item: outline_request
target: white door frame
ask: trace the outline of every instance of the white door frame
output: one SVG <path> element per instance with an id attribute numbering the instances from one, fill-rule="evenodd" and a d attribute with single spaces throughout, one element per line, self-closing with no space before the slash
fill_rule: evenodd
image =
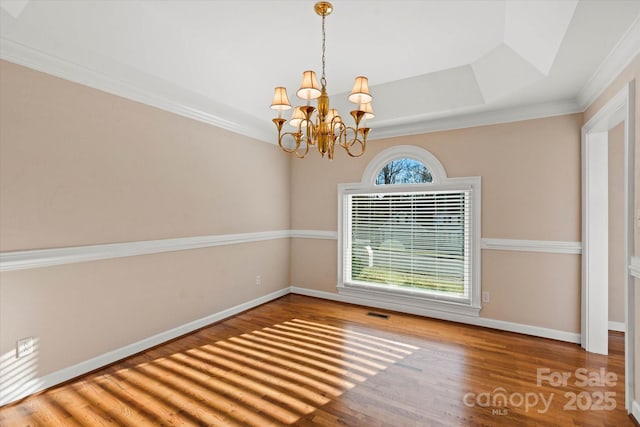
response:
<path id="1" fill-rule="evenodd" d="M 634 156 L 635 134 L 635 82 L 631 81 L 590 119 L 582 128 L 582 280 L 581 345 L 586 351 L 603 354 L 608 354 L 608 173 L 608 131 L 624 121 L 624 230 L 625 298 L 625 407 L 629 412 L 634 394 L 634 287 L 629 269 L 630 259 L 634 249 L 633 234 Z"/>

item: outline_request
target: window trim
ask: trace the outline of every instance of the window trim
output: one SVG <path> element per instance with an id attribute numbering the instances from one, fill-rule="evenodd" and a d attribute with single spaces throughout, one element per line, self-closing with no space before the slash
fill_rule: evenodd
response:
<path id="1" fill-rule="evenodd" d="M 360 183 L 338 184 L 338 279 L 337 290 L 339 294 L 378 302 L 391 303 L 413 313 L 416 308 L 478 317 L 481 307 L 481 177 L 464 177 L 448 178 L 443 166 L 433 154 L 422 148 L 415 146 L 396 146 L 384 150 L 371 160 L 364 172 Z M 344 256 L 349 237 L 344 235 L 349 220 L 346 205 L 349 194 L 364 192 L 379 192 L 414 191 L 422 189 L 426 191 L 447 188 L 460 188 L 465 186 L 471 187 L 472 206 L 471 225 L 471 287 L 469 304 L 446 300 L 405 289 L 397 291 L 372 285 L 345 283 L 344 273 L 345 271 Z M 388 163 L 403 158 L 410 158 L 421 162 L 431 172 L 433 179 L 431 183 L 375 185 L 376 178 L 380 170 Z"/>

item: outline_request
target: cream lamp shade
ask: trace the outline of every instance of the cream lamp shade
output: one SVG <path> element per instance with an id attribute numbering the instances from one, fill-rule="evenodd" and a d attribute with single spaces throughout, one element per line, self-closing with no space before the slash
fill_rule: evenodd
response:
<path id="1" fill-rule="evenodd" d="M 374 110 L 373 112 L 372 106 L 370 101 L 369 103 L 361 104 L 359 105 L 358 110 L 366 112 L 365 113 L 364 118 L 367 119 L 371 119 L 375 117 Z"/>
<path id="2" fill-rule="evenodd" d="M 290 109 L 291 105 L 288 99 L 287 93 L 285 87 L 276 87 L 275 90 L 274 97 L 272 103 L 270 107 L 272 109 L 281 111 Z"/>
<path id="3" fill-rule="evenodd" d="M 368 77 L 363 76 L 356 77 L 352 91 L 348 98 L 352 102 L 356 104 L 365 104 L 371 102 L 372 98 L 369 92 L 368 83 Z"/>
<path id="4" fill-rule="evenodd" d="M 313 71 L 304 71 L 301 86 L 297 92 L 297 96 L 302 99 L 309 100 L 318 98 L 321 94 L 315 72 Z"/>

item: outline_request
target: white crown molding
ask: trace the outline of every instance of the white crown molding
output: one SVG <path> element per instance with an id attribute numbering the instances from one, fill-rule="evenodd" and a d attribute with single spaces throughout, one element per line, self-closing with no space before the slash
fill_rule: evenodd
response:
<path id="1" fill-rule="evenodd" d="M 31 379 L 15 385 L 8 390 L 0 387 L 0 406 L 10 403 L 92 371 L 181 336 L 263 304 L 281 297 L 290 293 L 290 289 L 287 287 L 282 289 L 230 308 L 199 319 L 120 348 L 41 377 Z"/>
<path id="2" fill-rule="evenodd" d="M 481 317 L 476 317 L 440 311 L 424 309 L 413 306 L 349 296 L 299 287 L 291 286 L 291 293 L 359 305 L 374 307 L 450 321 L 489 328 L 569 342 L 574 343 L 580 343 L 580 334 L 571 332 L 505 321 Z"/>
<path id="3" fill-rule="evenodd" d="M 8 271 L 52 266 L 82 262 L 124 257 L 203 248 L 287 238 L 291 236 L 291 230 L 279 230 L 273 231 L 233 234 L 201 236 L 169 239 L 83 246 L 9 252 L 0 252 L 0 271 Z"/>
<path id="4" fill-rule="evenodd" d="M 119 96 L 218 127 L 233 132 L 254 138 L 264 142 L 275 143 L 273 132 L 267 132 L 267 123 L 264 128 L 246 124 L 246 120 L 240 117 L 232 117 L 231 111 L 225 111 L 224 117 L 186 103 L 177 99 L 171 99 L 157 91 L 146 90 L 129 83 L 112 78 L 103 73 L 24 45 L 9 39 L 0 37 L 0 59 L 4 60 L 96 89 Z"/>
<path id="5" fill-rule="evenodd" d="M 640 52 L 640 17 L 638 17 L 613 49 L 596 70 L 578 94 L 577 99 L 578 103 L 583 110 L 587 109 L 631 62 Z"/>
<path id="6" fill-rule="evenodd" d="M 582 254 L 582 248 L 581 242 L 552 241 L 530 240 L 500 239 L 482 238 L 481 249 L 492 250 L 519 251 L 530 252 L 540 252 L 566 254 Z"/>
<path id="7" fill-rule="evenodd" d="M 634 257 L 631 257 L 631 261 L 629 265 L 629 270 L 631 275 L 636 278 L 640 280 L 640 257 Z"/>
<path id="8" fill-rule="evenodd" d="M 640 51 L 640 17 L 634 21 L 629 29 L 581 90 L 575 100 L 563 100 L 555 102 L 486 111 L 469 112 L 449 117 L 436 117 L 431 113 L 422 117 L 416 116 L 382 122 L 374 122 L 370 140 L 504 123 L 575 113 L 584 111 L 620 73 Z M 261 126 L 254 122 L 248 124 L 246 118 L 227 109 L 224 114 L 214 113 L 167 95 L 161 95 L 161 91 L 146 90 L 129 83 L 111 78 L 99 71 L 91 69 L 0 36 L 0 58 L 21 65 L 100 90 L 253 138 L 269 143 L 275 144 L 274 134 L 268 130 L 269 124 Z"/>
<path id="9" fill-rule="evenodd" d="M 514 122 L 563 115 L 583 112 L 584 109 L 572 100 L 565 100 L 555 102 L 498 109 L 494 110 L 473 112 L 446 117 L 431 117 L 420 120 L 413 117 L 405 119 L 383 122 L 371 122 L 372 130 L 368 139 L 372 140 L 442 131 Z"/>
<path id="10" fill-rule="evenodd" d="M 265 123 L 264 127 L 254 123 L 248 125 L 246 117 L 235 117 L 229 109 L 223 115 L 214 113 L 167 95 L 160 95 L 161 90 L 153 91 L 144 89 L 127 82 L 114 79 L 100 72 L 21 44 L 9 39 L 0 37 L 0 58 L 26 67 L 154 107 L 218 127 L 268 143 L 275 144 L 274 134 L 268 130 L 269 124 Z M 433 117 L 432 113 L 423 118 L 417 117 L 374 123 L 370 139 L 376 139 L 502 123 L 574 113 L 584 111 L 574 101 L 561 101 L 557 102 L 488 111 L 471 112 L 451 117 Z"/>

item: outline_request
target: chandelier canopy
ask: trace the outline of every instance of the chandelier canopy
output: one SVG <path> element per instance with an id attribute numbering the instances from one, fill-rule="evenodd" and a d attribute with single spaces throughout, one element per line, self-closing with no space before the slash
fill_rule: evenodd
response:
<path id="1" fill-rule="evenodd" d="M 291 105 L 289 101 L 285 87 L 276 87 L 271 108 L 278 111 L 278 117 L 273 119 L 278 132 L 278 144 L 286 153 L 294 153 L 298 158 L 303 158 L 308 154 L 310 146 L 316 146 L 323 157 L 326 153 L 329 159 L 333 159 L 336 140 L 351 157 L 359 157 L 365 152 L 367 136 L 370 130 L 366 125 L 366 120 L 375 117 L 371 105 L 372 97 L 369 92 L 367 76 L 357 76 L 352 91 L 348 99 L 358 107 L 350 113 L 355 122 L 355 127 L 347 126 L 336 109 L 330 109 L 329 98 L 326 88 L 325 57 L 325 19 L 333 10 L 332 4 L 328 2 L 317 2 L 314 7 L 315 12 L 322 17 L 322 75 L 319 88 L 315 71 L 304 71 L 301 85 L 296 94 L 299 98 L 306 101 L 306 105 L 295 107 L 288 123 L 296 129 L 290 132 L 283 132 L 283 127 L 287 120 L 281 116 L 283 111 L 291 109 Z M 310 105 L 312 99 L 317 99 L 317 107 Z"/>

